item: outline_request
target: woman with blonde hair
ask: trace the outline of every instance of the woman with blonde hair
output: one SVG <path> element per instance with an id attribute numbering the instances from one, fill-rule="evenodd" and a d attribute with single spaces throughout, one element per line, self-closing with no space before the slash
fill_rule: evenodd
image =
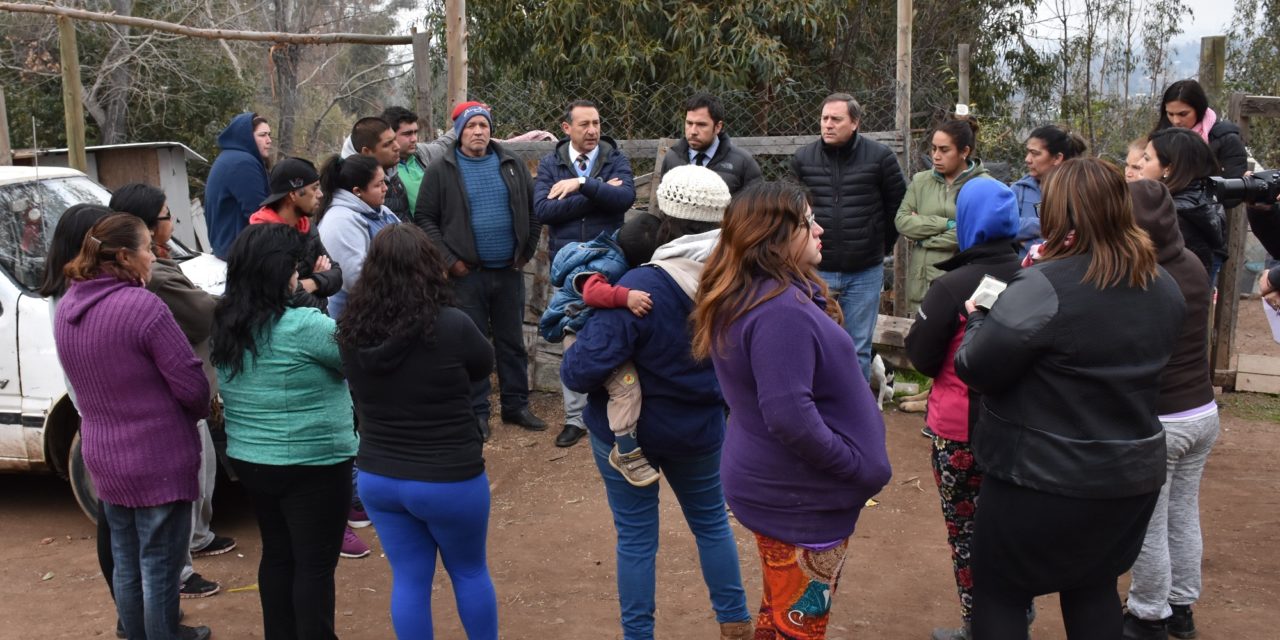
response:
<path id="1" fill-rule="evenodd" d="M 1058 592 L 1068 639 L 1120 640 L 1123 619 L 1115 581 L 1134 564 L 1165 477 L 1165 436 L 1157 416 L 1161 372 L 1171 356 L 1186 308 L 1176 282 L 1158 265 L 1151 239 L 1136 224 L 1122 171 L 1101 160 L 1081 158 L 1065 162 L 1048 177 L 1040 213 L 1045 240 L 1041 261 L 1019 272 L 987 312 L 968 301 L 969 320 L 954 362 L 959 378 L 983 397 L 972 440 L 976 461 L 985 471 L 972 544 L 973 636 L 987 640 L 1026 638 L 1026 612 L 1034 596 Z"/>
<path id="2" fill-rule="evenodd" d="M 890 476 L 882 416 L 859 371 L 853 341 L 838 323 L 839 310 L 817 272 L 823 229 L 815 222 L 804 192 L 785 183 L 763 183 L 742 191 L 730 204 L 719 241 L 701 277 L 694 317 L 693 351 L 696 358 L 711 359 L 731 414 L 721 461 L 721 477 L 727 502 L 740 522 L 755 534 L 763 571 L 763 596 L 757 620 L 757 638 L 824 639 L 831 603 L 853 530 L 863 505 L 886 484 Z"/>

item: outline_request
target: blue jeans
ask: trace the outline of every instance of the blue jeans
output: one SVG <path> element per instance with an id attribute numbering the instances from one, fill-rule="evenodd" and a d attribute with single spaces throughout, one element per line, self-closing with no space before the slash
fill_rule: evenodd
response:
<path id="1" fill-rule="evenodd" d="M 687 523 L 696 540 L 702 573 L 718 623 L 751 620 L 742 584 L 736 543 L 728 521 L 719 475 L 720 451 L 698 457 L 680 458 L 648 456 L 650 463 L 660 471 L 679 501 Z M 624 640 L 651 640 L 654 636 L 655 587 L 655 564 L 659 541 L 659 484 L 646 487 L 633 487 L 607 461 L 612 447 L 593 435 L 591 441 L 595 461 L 603 479 L 617 534 L 617 576 Z"/>
<path id="2" fill-rule="evenodd" d="M 433 639 L 431 599 L 437 552 L 443 561 L 453 587 L 457 608 L 468 640 L 497 640 L 498 620 L 496 593 L 487 567 L 486 552 L 487 527 L 490 508 L 490 491 L 486 473 L 460 482 L 430 482 L 400 479 L 360 471 L 361 497 L 377 530 L 392 568 L 391 618 L 398 638 Z"/>
<path id="3" fill-rule="evenodd" d="M 830 293 L 836 299 L 842 310 L 844 317 L 844 328 L 853 340 L 857 353 L 858 362 L 864 378 L 869 380 L 872 346 L 872 342 L 878 317 L 880 294 L 883 289 L 884 265 L 877 265 L 864 270 L 855 272 L 841 272 L 819 271 L 819 275 L 827 282 Z"/>
<path id="4" fill-rule="evenodd" d="M 131 508 L 103 502 L 103 511 L 111 530 L 111 547 L 114 564 L 113 575 L 113 588 L 119 620 L 129 640 L 176 640 L 179 636 L 179 577 L 189 550 L 191 535 L 191 502 L 176 502 L 151 507 Z"/>
<path id="5" fill-rule="evenodd" d="M 498 269 L 478 269 L 461 278 L 451 278 L 458 307 L 470 317 L 483 334 L 492 338 L 496 359 L 502 413 L 507 414 L 519 411 L 528 405 L 528 362 L 524 339 L 523 321 L 525 310 L 524 276 L 520 270 L 513 268 Z M 489 376 L 472 385 L 472 405 L 478 417 L 486 418 L 490 416 L 489 395 L 491 387 Z"/>

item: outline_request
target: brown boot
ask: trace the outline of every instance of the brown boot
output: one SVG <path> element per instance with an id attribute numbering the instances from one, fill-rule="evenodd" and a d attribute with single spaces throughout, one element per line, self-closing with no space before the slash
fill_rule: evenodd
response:
<path id="1" fill-rule="evenodd" d="M 737 622 L 728 622 L 720 624 L 720 640 L 752 640 L 754 633 L 752 620 Z"/>

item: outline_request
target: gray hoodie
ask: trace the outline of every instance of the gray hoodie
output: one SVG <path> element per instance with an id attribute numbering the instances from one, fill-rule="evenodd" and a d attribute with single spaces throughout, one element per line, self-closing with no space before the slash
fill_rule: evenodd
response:
<path id="1" fill-rule="evenodd" d="M 331 318 L 339 318 L 345 306 L 345 301 L 351 289 L 357 281 L 372 237 L 384 227 L 401 221 L 385 205 L 376 211 L 348 190 L 339 190 L 333 196 L 332 203 L 324 213 L 318 226 L 321 241 L 331 258 L 342 266 L 343 283 L 340 291 L 328 299 L 328 311 Z"/>
<path id="2" fill-rule="evenodd" d="M 656 249 L 650 263 L 664 270 L 691 299 L 695 297 L 702 270 L 717 242 L 720 234 L 720 229 L 715 229 L 698 234 L 687 235 L 673 240 Z"/>

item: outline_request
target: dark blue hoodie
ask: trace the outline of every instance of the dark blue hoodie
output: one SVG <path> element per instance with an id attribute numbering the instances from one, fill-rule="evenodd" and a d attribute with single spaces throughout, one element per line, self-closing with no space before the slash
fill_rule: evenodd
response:
<path id="1" fill-rule="evenodd" d="M 216 140 L 221 152 L 214 161 L 206 185 L 204 203 L 208 234 L 214 253 L 220 258 L 226 259 L 230 246 L 242 229 L 248 226 L 249 217 L 258 210 L 268 195 L 268 175 L 254 139 L 252 122 L 256 114 L 248 112 L 236 115 Z"/>

